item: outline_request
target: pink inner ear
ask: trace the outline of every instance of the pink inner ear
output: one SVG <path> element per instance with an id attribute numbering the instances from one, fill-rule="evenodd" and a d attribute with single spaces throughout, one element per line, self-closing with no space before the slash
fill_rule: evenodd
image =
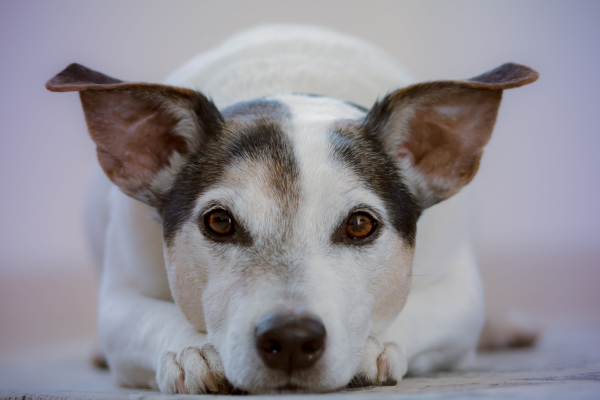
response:
<path id="1" fill-rule="evenodd" d="M 413 164 L 419 171 L 431 177 L 444 178 L 450 186 L 456 186 L 456 190 L 472 179 L 476 172 L 479 164 L 479 159 L 484 146 L 490 138 L 501 97 L 501 91 L 452 90 L 438 97 L 436 101 L 426 101 L 415 106 L 415 114 L 410 123 L 410 134 L 399 150 L 403 153 L 410 152 Z"/>
<path id="2" fill-rule="evenodd" d="M 169 160 L 174 151 L 184 154 L 188 151 L 185 139 L 173 132 L 178 120 L 158 103 L 145 96 L 129 92 L 104 92 L 86 91 L 80 93 L 90 134 L 98 146 L 99 161 L 109 178 L 127 192 L 136 191 L 138 185 L 148 184 L 159 170 L 169 165 Z"/>

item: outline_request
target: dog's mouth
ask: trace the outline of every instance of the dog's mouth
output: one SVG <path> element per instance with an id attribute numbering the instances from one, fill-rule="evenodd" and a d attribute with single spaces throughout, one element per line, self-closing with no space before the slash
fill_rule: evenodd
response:
<path id="1" fill-rule="evenodd" d="M 275 389 L 274 388 L 274 393 L 281 394 L 289 394 L 293 393 L 297 394 L 302 393 L 311 393 L 311 390 L 306 386 L 297 384 L 293 384 L 289 382 L 285 384 L 280 386 Z"/>
<path id="2" fill-rule="evenodd" d="M 282 392 L 292 392 L 302 391 L 302 386 L 288 383 L 276 389 L 278 390 L 275 391 Z"/>

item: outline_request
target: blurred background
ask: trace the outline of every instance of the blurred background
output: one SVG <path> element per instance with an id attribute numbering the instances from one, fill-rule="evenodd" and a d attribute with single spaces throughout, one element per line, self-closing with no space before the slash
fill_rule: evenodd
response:
<path id="1" fill-rule="evenodd" d="M 596 1 L 352 1 L 312 0 L 124 1 L 1 1 L 0 10 L 0 357 L 51 345 L 81 341 L 95 334 L 97 274 L 91 263 L 82 228 L 82 209 L 88 177 L 96 153 L 87 132 L 77 93 L 54 94 L 44 90 L 44 82 L 73 61 L 125 80 L 160 82 L 167 74 L 191 57 L 211 47 L 234 32 L 262 23 L 305 23 L 329 27 L 367 39 L 396 56 L 419 80 L 469 78 L 512 60 L 536 68 L 542 76 L 535 84 L 506 92 L 492 140 L 487 147 L 475 184 L 474 235 L 491 308 L 520 308 L 551 329 L 567 329 L 573 326 L 596 326 L 600 320 L 600 213 L 599 209 L 600 135 L 597 122 L 600 109 L 600 2 Z"/>

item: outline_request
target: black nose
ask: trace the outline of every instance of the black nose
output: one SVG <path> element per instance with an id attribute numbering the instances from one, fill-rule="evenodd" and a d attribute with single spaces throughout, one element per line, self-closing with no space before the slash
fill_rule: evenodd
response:
<path id="1" fill-rule="evenodd" d="M 256 325 L 255 334 L 257 350 L 264 362 L 269 368 L 283 370 L 289 374 L 293 371 L 311 367 L 320 357 L 324 348 L 326 333 L 324 325 L 318 320 L 312 317 L 286 316 L 271 315 L 264 318 Z"/>

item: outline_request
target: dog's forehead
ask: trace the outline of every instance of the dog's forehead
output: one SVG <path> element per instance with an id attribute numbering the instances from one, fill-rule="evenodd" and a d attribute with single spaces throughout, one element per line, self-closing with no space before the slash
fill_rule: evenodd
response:
<path id="1" fill-rule="evenodd" d="M 285 105 L 290 112 L 290 116 L 297 124 L 303 121 L 322 122 L 326 123 L 341 119 L 363 119 L 366 115 L 367 111 L 364 107 L 345 101 L 320 95 L 297 93 L 287 93 L 270 96 L 265 98 Z"/>
<path id="2" fill-rule="evenodd" d="M 277 123 L 293 123 L 297 124 L 306 123 L 330 123 L 336 120 L 355 120 L 364 118 L 367 112 L 365 108 L 350 102 L 319 95 L 299 93 L 285 93 L 237 103 L 224 109 L 222 113 L 226 120 L 233 121 L 265 119 L 269 119 Z"/>
<path id="3" fill-rule="evenodd" d="M 222 202 L 257 235 L 282 229 L 288 231 L 306 230 L 315 226 L 314 220 L 323 220 L 324 213 L 334 217 L 358 203 L 368 203 L 385 215 L 383 203 L 342 159 L 335 154 L 339 138 L 336 129 L 341 124 L 359 124 L 365 113 L 359 108 L 335 99 L 299 94 L 273 96 L 249 102 L 240 103 L 225 110 L 226 128 L 231 137 L 225 148 L 225 153 L 230 157 L 221 177 L 220 182 L 200 197 L 196 207 L 198 212 L 215 201 Z"/>
<path id="4" fill-rule="evenodd" d="M 294 227 L 305 230 L 315 226 L 314 221 L 334 221 L 358 205 L 367 205 L 391 219 L 391 225 L 405 236 L 412 236 L 411 220 L 396 209 L 403 204 L 393 202 L 410 200 L 410 196 L 401 184 L 393 166 L 376 141 L 364 132 L 361 124 L 367 112 L 361 107 L 332 98 L 300 94 L 283 94 L 235 104 L 221 111 L 226 121 L 222 134 L 209 139 L 178 178 L 170 200 L 163 215 L 166 243 L 184 222 L 210 205 L 219 204 L 230 209 L 241 222 L 254 225 L 252 231 L 259 232 L 277 227 L 287 231 Z"/>
<path id="5" fill-rule="evenodd" d="M 299 94 L 281 94 L 236 104 L 222 111 L 226 121 L 225 130 L 230 139 L 225 143 L 223 151 L 228 157 L 221 183 L 240 189 L 244 186 L 246 193 L 246 201 L 251 193 L 262 198 L 262 203 L 270 203 L 268 199 L 277 202 L 282 208 L 297 210 L 301 193 L 317 191 L 323 193 L 323 181 L 332 181 L 325 191 L 331 194 L 336 186 L 331 184 L 343 181 L 353 180 L 356 187 L 360 186 L 352 170 L 341 164 L 335 154 L 337 149 L 335 145 L 339 139 L 337 130 L 340 125 L 355 126 L 361 123 L 365 115 L 365 110 L 355 105 L 335 99 L 322 96 Z"/>

